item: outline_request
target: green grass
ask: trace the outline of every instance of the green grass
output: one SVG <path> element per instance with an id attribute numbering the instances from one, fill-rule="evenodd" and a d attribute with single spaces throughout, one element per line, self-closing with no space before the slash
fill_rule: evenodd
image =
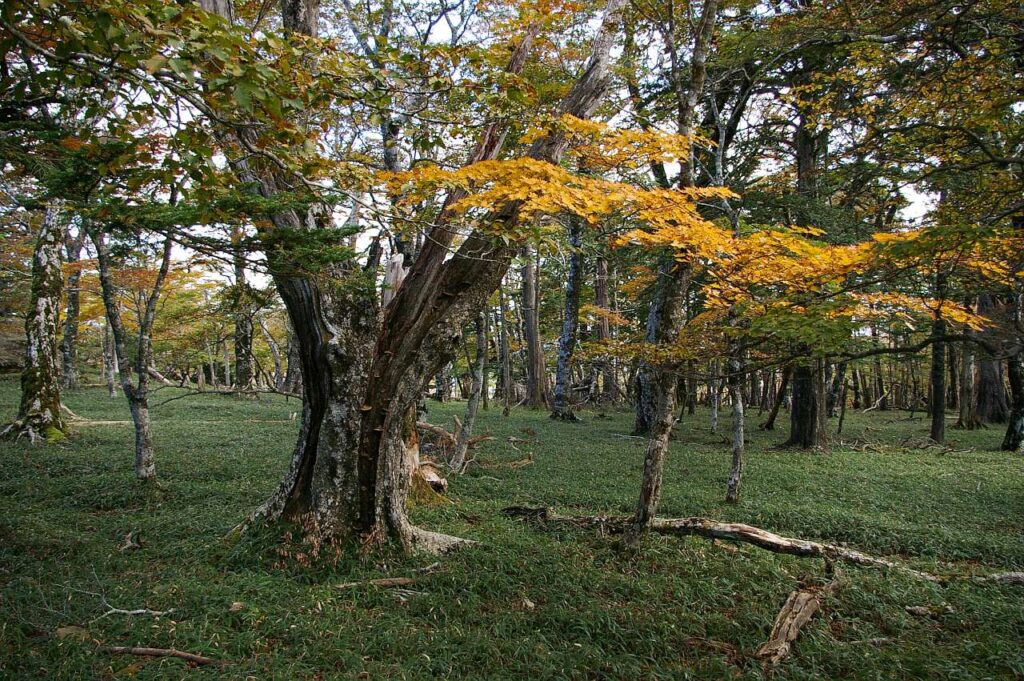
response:
<path id="1" fill-rule="evenodd" d="M 483 413 L 478 424 L 496 437 L 482 446 L 468 475 L 452 482 L 450 506 L 414 510 L 417 524 L 480 540 L 481 546 L 450 556 L 407 595 L 368 586 L 337 590 L 333 584 L 408 573 L 432 559 L 351 558 L 321 569 L 276 568 L 248 542 L 231 550 L 222 537 L 275 488 L 294 442 L 296 401 L 201 396 L 171 402 L 153 410 L 160 488 L 141 486 L 132 478 L 132 430 L 128 424 L 79 426 L 66 442 L 49 446 L 1 443 L 0 451 L 0 677 L 24 679 L 135 678 L 325 679 L 332 678 L 658 679 L 760 677 L 765 673 L 749 655 L 762 643 L 782 602 L 799 581 L 823 576 L 821 561 L 778 556 L 744 545 L 736 552 L 700 539 L 652 538 L 639 558 L 622 555 L 611 539 L 573 530 L 543 531 L 499 515 L 507 504 L 550 505 L 565 513 L 630 512 L 638 491 L 643 441 L 619 436 L 629 432 L 629 414 L 584 412 L 582 425 L 551 422 L 541 412 Z M 850 416 L 843 444 L 825 455 L 770 448 L 785 434 L 753 431 L 741 505 L 722 504 L 730 454 L 722 437 L 707 433 L 705 413 L 682 422 L 667 465 L 662 516 L 702 515 L 749 522 L 781 533 L 843 543 L 941 573 L 1024 569 L 1024 477 L 1021 458 L 996 451 L 1001 431 L 949 432 L 953 452 L 900 446 L 927 435 L 927 423 L 896 412 Z M 962 582 L 945 587 L 875 570 L 844 567 L 844 583 L 800 637 L 794 654 L 774 675 L 783 679 L 895 678 L 980 679 L 1024 677 L 1024 590 Z M 190 669 L 180 660 L 112 656 L 97 652 L 95 644 L 171 647 L 232 661 L 223 672 L 207 667 Z M 125 403 L 92 389 L 65 396 L 70 409 L 90 420 L 128 420 Z M 17 403 L 16 381 L 0 380 L 0 418 L 11 418 Z M 99 593 L 115 608 L 175 609 L 167 617 L 109 615 Z M 430 404 L 430 421 L 448 425 L 464 406 Z M 909 615 L 905 605 L 946 606 L 953 611 L 925 618 Z M 129 531 L 141 538 L 141 549 L 118 550 Z M 59 627 L 81 627 L 83 636 L 55 636 Z M 529 455 L 534 463 L 518 468 L 497 466 Z"/>

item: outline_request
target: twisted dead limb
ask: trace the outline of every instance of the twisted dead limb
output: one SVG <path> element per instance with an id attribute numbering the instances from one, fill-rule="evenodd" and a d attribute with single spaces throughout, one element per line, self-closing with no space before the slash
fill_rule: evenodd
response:
<path id="1" fill-rule="evenodd" d="M 226 661 L 218 660 L 187 652 L 171 649 L 144 647 L 114 646 L 99 646 L 96 650 L 113 654 L 127 654 L 150 657 L 175 657 L 199 665 L 212 665 L 223 667 L 227 665 Z"/>
<path id="2" fill-rule="evenodd" d="M 863 566 L 894 570 L 928 581 L 941 584 L 957 579 L 970 579 L 977 582 L 1007 584 L 1024 584 L 1024 572 L 1007 572 L 979 576 L 963 575 L 941 576 L 913 569 L 897 562 L 836 545 L 786 537 L 747 524 L 722 522 L 700 517 L 675 519 L 653 518 L 650 527 L 651 532 L 674 536 L 699 536 L 711 539 L 723 539 L 744 542 L 775 553 L 807 557 L 816 557 Z M 602 516 L 573 517 L 560 515 L 546 507 L 509 507 L 502 510 L 504 515 L 537 522 L 567 524 L 582 528 L 592 528 L 608 534 L 623 534 L 632 520 L 628 517 Z"/>

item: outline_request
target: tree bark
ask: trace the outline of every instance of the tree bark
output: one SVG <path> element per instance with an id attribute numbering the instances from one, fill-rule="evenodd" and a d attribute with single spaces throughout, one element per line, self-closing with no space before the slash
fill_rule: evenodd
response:
<path id="1" fill-rule="evenodd" d="M 483 368 L 486 361 L 486 353 L 487 349 L 484 333 L 485 321 L 484 314 L 480 313 L 475 321 L 476 343 L 475 363 L 472 368 L 472 384 L 461 429 L 457 435 L 456 443 L 450 466 L 454 472 L 461 472 L 465 465 L 467 452 L 483 390 Z"/>
<path id="2" fill-rule="evenodd" d="M 1019 352 L 1007 359 L 1007 371 L 1010 385 L 1011 399 L 1011 407 L 1007 425 L 1007 430 L 1001 446 L 1001 450 L 1021 453 L 1024 445 L 1024 359 Z"/>
<path id="3" fill-rule="evenodd" d="M 741 382 L 742 376 L 741 372 L 742 366 L 739 360 L 734 356 L 729 358 L 727 383 L 732 405 L 732 465 L 728 482 L 725 500 L 729 503 L 738 503 L 740 496 L 740 490 L 744 465 L 745 441 L 745 435 L 744 402 Z"/>
<path id="4" fill-rule="evenodd" d="M 945 383 L 946 373 L 945 361 L 946 353 L 945 343 L 940 341 L 932 342 L 932 362 L 930 378 L 931 383 L 930 390 L 929 408 L 931 413 L 930 437 L 932 441 L 940 444 L 944 442 L 946 409 L 946 387 Z M 940 338 L 945 335 L 946 325 L 939 312 L 933 322 L 932 332 L 935 338 Z"/>
<path id="5" fill-rule="evenodd" d="M 67 295 L 67 302 L 64 325 L 64 332 L 61 344 L 62 368 L 62 388 L 71 390 L 79 388 L 80 379 L 78 368 L 78 339 L 80 308 L 80 290 L 81 270 L 78 266 L 82 247 L 84 243 L 84 230 L 80 227 L 75 237 L 66 236 L 66 248 L 67 263 L 75 266 L 68 276 Z"/>
<path id="6" fill-rule="evenodd" d="M 244 234 L 240 228 L 235 228 L 232 234 L 234 279 L 234 345 L 235 385 L 241 392 L 253 388 L 254 376 L 253 343 L 254 328 L 253 319 L 254 308 L 252 292 L 246 280 L 245 258 L 241 243 Z"/>
<path id="7" fill-rule="evenodd" d="M 604 315 L 611 311 L 608 290 L 608 263 L 606 258 L 599 255 L 596 259 L 595 294 L 595 304 L 604 314 L 598 320 L 596 337 L 599 343 L 611 341 L 611 333 L 609 319 Z M 605 358 L 601 363 L 601 402 L 614 403 L 617 399 L 619 391 L 613 361 Z"/>
<path id="8" fill-rule="evenodd" d="M 61 441 L 66 435 L 66 425 L 63 418 L 60 389 L 61 379 L 57 346 L 57 332 L 64 279 L 61 267 L 61 251 L 65 238 L 66 223 L 57 204 L 52 202 L 45 209 L 36 238 L 32 263 L 29 307 L 25 322 L 26 344 L 25 361 L 21 376 L 21 397 L 17 420 L 4 429 L 3 434 L 14 438 L 25 437 L 32 443 Z"/>
<path id="9" fill-rule="evenodd" d="M 761 427 L 762 430 L 774 430 L 775 425 L 775 421 L 783 403 L 784 403 L 792 372 L 792 365 L 785 365 L 782 370 L 782 374 L 779 386 L 767 420 Z"/>
<path id="10" fill-rule="evenodd" d="M 537 285 L 537 272 L 534 249 L 525 246 L 522 253 L 524 262 L 521 268 L 522 287 L 521 292 L 521 304 L 523 315 L 523 334 L 525 342 L 527 391 L 526 404 L 529 408 L 537 409 L 547 406 L 547 374 L 539 328 L 539 312 L 538 308 L 539 292 Z"/>
<path id="11" fill-rule="evenodd" d="M 583 228 L 582 219 L 570 217 L 568 227 L 568 242 L 571 250 L 569 264 L 568 279 L 566 283 L 563 326 L 559 340 L 559 351 L 556 369 L 556 378 L 551 418 L 561 420 L 574 422 L 579 420 L 572 409 L 571 380 L 572 359 L 577 342 L 580 302 L 580 289 L 582 285 L 582 246 Z"/>

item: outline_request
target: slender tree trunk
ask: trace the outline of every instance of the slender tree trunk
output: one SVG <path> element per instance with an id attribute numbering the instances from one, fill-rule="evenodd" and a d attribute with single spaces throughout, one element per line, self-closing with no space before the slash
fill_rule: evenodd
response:
<path id="1" fill-rule="evenodd" d="M 721 395 L 719 384 L 720 380 L 718 362 L 716 359 L 712 364 L 712 375 L 707 385 L 709 394 L 710 412 L 710 431 L 713 435 L 718 433 L 718 425 Z"/>
<path id="2" fill-rule="evenodd" d="M 845 384 L 847 366 L 846 362 L 840 362 L 836 367 L 832 380 L 830 389 L 827 398 L 827 409 L 829 417 L 836 416 L 838 407 L 839 398 Z"/>
<path id="3" fill-rule="evenodd" d="M 740 383 L 742 366 L 738 359 L 731 357 L 729 361 L 727 382 L 732 405 L 732 465 L 728 482 L 725 500 L 729 503 L 738 503 L 740 496 L 740 490 L 744 465 L 745 437 L 744 401 Z"/>
<path id="4" fill-rule="evenodd" d="M 61 268 L 61 251 L 65 238 L 66 223 L 57 204 L 51 204 L 46 207 L 36 238 L 32 263 L 31 284 L 28 313 L 25 321 L 26 343 L 25 361 L 21 376 L 21 397 L 17 421 L 6 427 L 2 434 L 16 438 L 24 436 L 33 444 L 40 441 L 53 442 L 64 440 L 66 425 L 63 419 L 60 389 L 61 379 L 57 346 L 57 333 L 63 284 L 63 274 Z"/>
<path id="5" fill-rule="evenodd" d="M 451 462 L 451 469 L 456 472 L 461 472 L 465 465 L 467 452 L 483 390 L 483 367 L 486 361 L 486 355 L 487 347 L 484 333 L 485 317 L 481 312 L 475 321 L 476 345 L 475 363 L 472 369 L 472 383 L 462 426 L 458 434 L 454 452 Z"/>
<path id="6" fill-rule="evenodd" d="M 503 288 L 499 286 L 499 312 L 500 316 L 499 337 L 502 373 L 501 377 L 503 400 L 503 406 L 502 413 L 505 417 L 509 416 L 512 402 L 512 394 L 511 359 L 508 332 L 507 308 Z"/>
<path id="7" fill-rule="evenodd" d="M 64 325 L 64 332 L 61 345 L 62 367 L 62 385 L 64 389 L 78 389 L 80 378 L 78 370 L 78 339 L 80 308 L 80 291 L 81 269 L 77 267 L 84 241 L 84 229 L 79 228 L 78 233 L 75 237 L 66 237 L 66 248 L 67 262 L 74 266 L 68 277 L 67 302 Z"/>
<path id="8" fill-rule="evenodd" d="M 287 363 L 285 368 L 284 387 L 284 391 L 289 393 L 298 394 L 302 392 L 302 384 L 301 357 L 299 349 L 299 343 L 295 335 L 294 330 L 289 321 L 288 326 L 288 340 Z"/>
<path id="9" fill-rule="evenodd" d="M 568 421 L 579 421 L 572 409 L 571 380 L 572 359 L 577 340 L 579 322 L 580 290 L 582 283 L 582 249 L 583 225 L 581 219 L 573 217 L 569 219 L 568 240 L 571 250 L 568 277 L 566 284 L 563 326 L 559 341 L 559 351 L 556 369 L 556 380 L 551 418 Z"/>
<path id="10" fill-rule="evenodd" d="M 285 378 L 282 365 L 282 360 L 279 345 L 273 337 L 268 328 L 265 321 L 261 318 L 259 322 L 260 327 L 271 353 L 272 359 L 274 366 L 274 374 L 273 381 L 274 389 L 280 391 L 284 389 Z"/>
<path id="11" fill-rule="evenodd" d="M 481 405 L 484 411 L 489 410 L 489 381 L 490 347 L 490 306 L 489 302 L 483 313 L 484 355 L 481 370 Z"/>
<path id="12" fill-rule="evenodd" d="M 608 289 L 608 263 L 606 258 L 599 255 L 596 259 L 595 294 L 595 305 L 605 313 L 610 312 L 610 305 Z M 610 359 L 603 359 L 601 363 L 601 402 L 614 403 L 617 399 L 618 389 L 614 365 Z M 603 314 L 598 320 L 596 337 L 599 343 L 611 341 L 610 325 L 608 317 Z"/>
<path id="13" fill-rule="evenodd" d="M 656 401 L 656 411 L 646 452 L 640 494 L 636 512 L 623 540 L 626 547 L 637 548 L 648 531 L 660 500 L 664 463 L 675 418 L 677 367 L 656 367 L 651 382 Z M 691 61 L 691 74 L 689 87 L 679 113 L 680 133 L 689 139 L 693 129 L 697 103 L 703 95 L 707 53 L 710 47 L 718 10 L 718 0 L 704 0 L 700 18 L 695 28 L 695 38 Z M 677 262 L 670 274 L 671 280 L 665 288 L 665 298 L 658 315 L 658 341 L 663 342 L 677 338 L 686 320 L 685 309 L 690 280 L 689 264 Z M 681 168 L 681 183 L 683 187 L 693 186 L 693 170 L 691 159 L 685 158 Z"/>
<path id="14" fill-rule="evenodd" d="M 118 364 L 111 337 L 109 320 L 104 316 L 104 334 L 102 350 L 103 356 L 103 373 L 107 384 L 108 396 L 114 398 L 117 396 L 116 377 L 119 372 Z M 200 374 L 202 377 L 202 371 L 200 368 Z"/>
<path id="15" fill-rule="evenodd" d="M 652 384 L 652 374 L 657 371 L 645 361 L 641 360 L 634 378 L 633 388 L 634 392 L 634 422 L 633 435 L 649 435 L 656 417 L 657 401 Z M 646 323 L 645 343 L 655 343 L 660 334 L 659 325 L 667 293 L 666 289 L 670 286 L 671 274 L 675 265 L 675 259 L 667 256 L 662 258 L 658 271 L 658 276 Z"/>
<path id="16" fill-rule="evenodd" d="M 118 293 L 112 277 L 112 262 L 105 234 L 98 230 L 89 232 L 97 253 L 102 297 L 114 340 L 114 348 L 118 361 L 122 391 L 128 400 L 135 431 L 135 474 L 138 479 L 146 481 L 155 480 L 156 472 L 153 440 L 149 416 L 148 391 L 149 368 L 152 363 L 151 331 L 161 290 L 169 269 L 173 242 L 169 237 L 165 240 L 159 269 L 153 287 L 146 297 L 145 306 L 138 323 L 138 331 L 134 366 L 137 383 L 133 383 L 131 365 L 127 356 L 127 331 L 123 323 L 118 302 Z"/>
<path id="17" fill-rule="evenodd" d="M 537 410 L 547 405 L 546 392 L 547 375 L 540 335 L 537 304 L 539 293 L 537 286 L 537 271 L 533 249 L 526 247 L 523 251 L 524 263 L 521 268 L 522 288 L 523 334 L 526 348 L 527 406 Z"/>
<path id="18" fill-rule="evenodd" d="M 943 443 L 945 434 L 946 400 L 946 387 L 945 383 L 946 373 L 945 360 L 946 354 L 945 343 L 937 341 L 932 343 L 932 363 L 930 377 L 931 383 L 929 405 L 931 416 L 930 438 L 937 443 Z M 933 322 L 932 334 L 936 338 L 944 337 L 946 330 L 946 324 L 939 313 Z"/>
<path id="19" fill-rule="evenodd" d="M 792 372 L 792 365 L 786 365 L 782 370 L 781 380 L 770 412 L 767 420 L 761 427 L 762 430 L 774 430 L 776 419 L 783 403 L 784 403 Z"/>
<path id="20" fill-rule="evenodd" d="M 1007 371 L 1010 385 L 1011 407 L 1007 425 L 1007 430 L 1001 446 L 1001 450 L 1021 453 L 1024 445 L 1024 359 L 1019 352 L 1007 359 Z"/>
<path id="21" fill-rule="evenodd" d="M 244 254 L 241 243 L 244 234 L 240 228 L 235 228 L 232 233 L 234 274 L 235 278 L 235 296 L 233 314 L 234 320 L 235 384 L 238 390 L 243 391 L 253 388 L 254 380 L 253 339 L 254 334 L 252 293 L 247 282 Z"/>

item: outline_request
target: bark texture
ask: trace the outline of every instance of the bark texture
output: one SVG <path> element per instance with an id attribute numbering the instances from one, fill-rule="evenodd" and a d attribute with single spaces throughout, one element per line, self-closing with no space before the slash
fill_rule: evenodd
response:
<path id="1" fill-rule="evenodd" d="M 66 236 L 66 262 L 74 267 L 68 275 L 66 296 L 67 302 L 64 325 L 64 332 L 61 344 L 62 368 L 62 388 L 67 389 L 77 389 L 79 385 L 78 356 L 78 338 L 80 307 L 80 291 L 81 269 L 78 265 L 85 236 L 84 229 L 80 228 L 75 236 Z"/>
<path id="2" fill-rule="evenodd" d="M 572 250 L 570 256 L 568 278 L 566 282 L 563 325 L 559 340 L 559 351 L 556 369 L 556 378 L 551 418 L 568 421 L 579 421 L 572 408 L 571 372 L 573 356 L 577 342 L 579 324 L 580 290 L 582 283 L 582 248 L 583 226 L 580 219 L 574 217 L 569 220 L 567 232 L 569 245 Z"/>
<path id="3" fill-rule="evenodd" d="M 50 204 L 45 210 L 36 238 L 32 263 L 31 288 L 28 313 L 25 320 L 26 348 L 25 359 L 21 377 L 21 396 L 17 420 L 4 430 L 4 434 L 13 437 L 25 437 L 32 443 L 43 441 L 54 442 L 64 439 L 66 427 L 63 419 L 60 390 L 61 376 L 57 351 L 57 334 L 64 277 L 61 268 L 61 251 L 65 238 L 66 223 L 57 204 Z"/>

